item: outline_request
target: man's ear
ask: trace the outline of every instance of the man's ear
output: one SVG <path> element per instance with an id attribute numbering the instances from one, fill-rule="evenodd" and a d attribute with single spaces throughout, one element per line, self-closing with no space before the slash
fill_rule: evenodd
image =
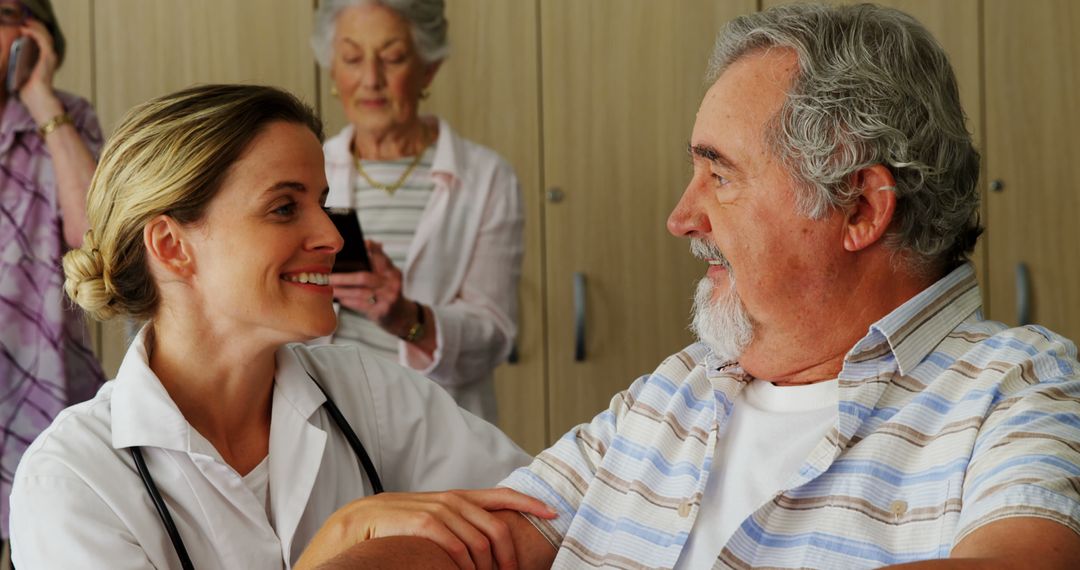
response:
<path id="1" fill-rule="evenodd" d="M 144 228 L 144 243 L 151 263 L 176 278 L 185 278 L 193 274 L 195 265 L 191 244 L 186 239 L 184 230 L 176 220 L 166 215 L 158 215 L 149 221 Z"/>
<path id="2" fill-rule="evenodd" d="M 856 201 L 847 212 L 843 238 L 844 249 L 851 252 L 862 250 L 877 242 L 886 232 L 892 221 L 896 205 L 895 181 L 891 173 L 884 165 L 878 164 L 860 170 L 853 174 L 851 184 L 861 191 Z"/>

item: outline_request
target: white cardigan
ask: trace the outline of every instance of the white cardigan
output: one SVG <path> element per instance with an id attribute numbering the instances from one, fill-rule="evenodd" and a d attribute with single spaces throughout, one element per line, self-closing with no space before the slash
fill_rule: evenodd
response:
<path id="1" fill-rule="evenodd" d="M 517 290 L 524 250 L 523 237 L 524 214 L 519 184 L 512 167 L 495 152 L 458 136 L 445 121 L 440 120 L 432 168 L 434 191 L 422 216 L 403 269 L 403 294 L 430 307 L 435 315 L 437 335 L 433 359 L 403 341 L 399 345 L 399 362 L 427 376 L 445 388 L 462 407 L 493 422 L 497 418 L 492 371 L 509 356 L 516 333 Z M 326 172 L 329 185 L 328 207 L 354 207 L 354 181 L 357 176 L 350 147 L 354 131 L 351 124 L 325 143 Z"/>

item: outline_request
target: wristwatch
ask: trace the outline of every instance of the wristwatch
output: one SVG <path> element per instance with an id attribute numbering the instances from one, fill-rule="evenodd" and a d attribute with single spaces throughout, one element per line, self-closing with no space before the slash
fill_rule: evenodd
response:
<path id="1" fill-rule="evenodd" d="M 417 321 L 411 326 L 406 334 L 403 338 L 406 342 L 414 343 L 417 342 L 423 338 L 426 332 L 425 326 L 425 314 L 423 306 L 418 302 L 414 301 L 417 311 Z"/>

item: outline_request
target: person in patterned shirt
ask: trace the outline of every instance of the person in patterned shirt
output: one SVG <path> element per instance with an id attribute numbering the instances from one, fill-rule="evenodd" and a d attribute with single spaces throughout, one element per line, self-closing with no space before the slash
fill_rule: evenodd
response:
<path id="1" fill-rule="evenodd" d="M 16 94 L 0 89 L 0 301 L 0 539 L 8 536 L 9 497 L 14 471 L 27 446 L 63 408 L 91 397 L 105 379 L 91 350 L 87 330 L 80 313 L 67 307 L 63 299 L 61 257 L 67 248 L 80 246 L 86 229 L 85 196 L 103 140 L 94 108 L 80 97 L 53 88 L 53 76 L 65 56 L 65 41 L 49 0 L 1 0 L 0 9 L 0 76 L 6 77 L 11 46 L 18 37 L 36 46 L 39 53 L 35 67 Z"/>

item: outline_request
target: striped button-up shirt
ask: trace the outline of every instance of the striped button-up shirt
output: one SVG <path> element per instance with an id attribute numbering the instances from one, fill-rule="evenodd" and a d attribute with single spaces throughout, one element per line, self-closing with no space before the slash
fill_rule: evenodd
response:
<path id="1" fill-rule="evenodd" d="M 839 378 L 839 411 L 836 423 L 779 492 L 745 520 L 724 547 L 715 567 L 858 568 L 946 557 L 954 545 L 979 526 L 1007 517 L 1041 517 L 1080 531 L 1080 378 L 1074 343 L 1037 326 L 1013 328 L 982 319 L 980 293 L 971 267 L 965 264 L 879 321 L 847 354 Z M 749 377 L 737 366 L 719 362 L 704 345 L 696 344 L 665 360 L 652 374 L 639 379 L 590 422 L 574 428 L 527 467 L 518 470 L 502 483 L 545 501 L 560 513 L 553 521 L 530 520 L 558 550 L 555 567 L 610 566 L 629 568 L 673 568 L 695 522 L 716 448 L 739 392 Z"/>

